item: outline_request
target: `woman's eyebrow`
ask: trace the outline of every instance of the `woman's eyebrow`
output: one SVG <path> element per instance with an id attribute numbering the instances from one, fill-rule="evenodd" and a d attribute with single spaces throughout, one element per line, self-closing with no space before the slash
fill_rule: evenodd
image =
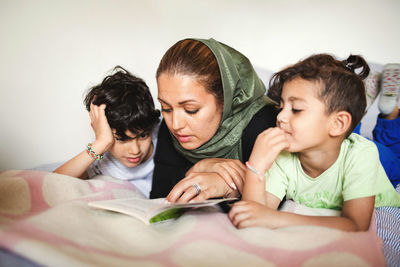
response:
<path id="1" fill-rule="evenodd" d="M 179 105 L 183 105 L 187 103 L 193 102 L 197 103 L 197 101 L 193 99 L 190 99 L 186 100 L 178 102 Z M 159 98 L 158 99 L 159 101 L 167 105 L 168 105 L 170 104 L 165 101 Z"/>
<path id="2" fill-rule="evenodd" d="M 163 102 L 163 103 L 168 105 L 169 104 L 165 101 L 159 98 L 157 98 L 159 102 Z"/>
<path id="3" fill-rule="evenodd" d="M 198 102 L 196 100 L 188 99 L 190 100 L 185 100 L 177 103 L 180 104 L 178 105 L 182 105 L 185 104 L 189 102 Z"/>

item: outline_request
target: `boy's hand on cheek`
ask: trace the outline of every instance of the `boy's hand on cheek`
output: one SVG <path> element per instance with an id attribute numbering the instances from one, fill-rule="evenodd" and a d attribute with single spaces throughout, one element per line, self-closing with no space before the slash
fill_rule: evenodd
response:
<path id="1" fill-rule="evenodd" d="M 286 138 L 283 130 L 277 127 L 273 127 L 266 130 L 259 134 L 254 145 L 249 161 L 250 165 L 259 171 L 265 173 L 271 166 L 281 151 L 289 147 L 289 144 Z"/>
<path id="2" fill-rule="evenodd" d="M 103 104 L 99 106 L 92 104 L 91 103 L 89 115 L 91 120 L 91 125 L 96 137 L 96 141 L 92 144 L 94 145 L 96 144 L 98 151 L 97 153 L 101 154 L 107 151 L 114 142 L 114 136 L 112 130 L 109 125 L 105 113 L 106 104 Z"/>
<path id="3" fill-rule="evenodd" d="M 276 221 L 275 217 L 279 211 L 267 207 L 259 203 L 251 201 L 239 201 L 234 204 L 229 213 L 229 218 L 234 226 L 240 229 L 250 227 L 260 227 L 275 228 L 274 221 Z"/>

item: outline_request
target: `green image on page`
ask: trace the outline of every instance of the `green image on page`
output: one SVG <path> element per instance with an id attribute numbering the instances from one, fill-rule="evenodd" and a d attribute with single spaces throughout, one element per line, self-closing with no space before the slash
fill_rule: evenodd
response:
<path id="1" fill-rule="evenodd" d="M 151 218 L 150 218 L 149 222 L 150 224 L 155 223 L 166 220 L 177 218 L 181 216 L 184 212 L 188 210 L 189 209 L 177 208 L 172 208 L 158 214 Z"/>

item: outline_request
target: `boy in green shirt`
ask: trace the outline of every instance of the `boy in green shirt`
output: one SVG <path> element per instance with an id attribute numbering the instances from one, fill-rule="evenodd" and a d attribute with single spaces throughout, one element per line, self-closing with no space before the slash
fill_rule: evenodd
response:
<path id="1" fill-rule="evenodd" d="M 248 162 L 242 201 L 235 203 L 229 214 L 232 223 L 239 228 L 258 226 L 276 228 L 294 225 L 314 225 L 330 227 L 348 231 L 366 231 L 369 226 L 374 206 L 400 206 L 400 196 L 391 185 L 381 164 L 376 146 L 370 141 L 352 132 L 364 114 L 366 103 L 365 91 L 363 80 L 369 74 L 369 68 L 363 57 L 351 55 L 347 60 L 340 61 L 326 54 L 312 56 L 275 74 L 272 80 L 269 95 L 280 103 L 281 110 L 277 118 L 277 127 L 266 130 L 258 136 Z M 277 208 L 284 197 L 312 208 L 324 208 L 340 210 L 340 216 L 308 216 L 278 211 Z M 359 72 L 354 71 L 361 68 Z"/>

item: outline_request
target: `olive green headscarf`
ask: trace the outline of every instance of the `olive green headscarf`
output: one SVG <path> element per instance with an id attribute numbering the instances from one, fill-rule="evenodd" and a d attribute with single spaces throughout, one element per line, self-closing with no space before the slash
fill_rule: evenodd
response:
<path id="1" fill-rule="evenodd" d="M 185 150 L 172 134 L 174 148 L 191 162 L 195 163 L 205 158 L 229 158 L 242 160 L 242 155 L 241 138 L 244 130 L 254 115 L 265 105 L 275 103 L 265 95 L 266 89 L 263 83 L 256 73 L 249 60 L 239 52 L 228 46 L 213 39 L 193 39 L 200 41 L 210 48 L 217 60 L 219 67 L 222 80 L 224 96 L 224 104 L 222 118 L 218 129 L 214 136 L 207 142 L 198 148 L 191 150 Z"/>

